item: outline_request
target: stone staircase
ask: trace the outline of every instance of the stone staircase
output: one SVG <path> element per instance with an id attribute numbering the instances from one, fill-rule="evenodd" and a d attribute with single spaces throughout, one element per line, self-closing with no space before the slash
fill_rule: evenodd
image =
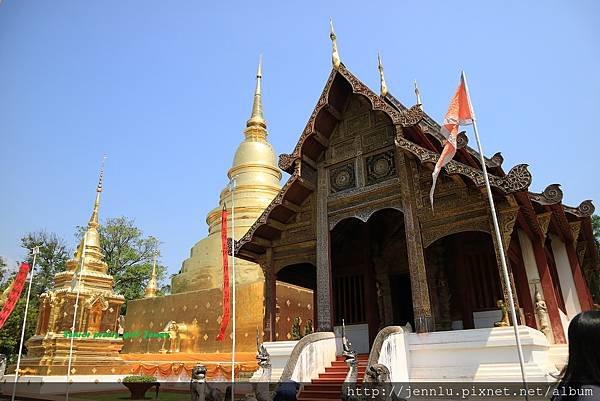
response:
<path id="1" fill-rule="evenodd" d="M 314 379 L 308 384 L 304 384 L 297 396 L 297 401 L 312 401 L 335 400 L 341 400 L 342 385 L 350 368 L 345 363 L 343 356 L 337 356 L 334 362 L 332 361 L 331 366 L 325 368 L 325 372 L 319 374 L 318 378 Z M 357 382 L 361 383 L 366 369 L 369 356 L 368 354 L 357 354 L 358 366 L 358 377 Z"/>

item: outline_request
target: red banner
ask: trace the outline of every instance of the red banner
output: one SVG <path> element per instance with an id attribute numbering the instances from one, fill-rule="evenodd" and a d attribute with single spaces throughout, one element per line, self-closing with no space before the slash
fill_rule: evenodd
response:
<path id="1" fill-rule="evenodd" d="M 228 247 L 227 224 L 227 211 L 225 206 L 223 206 L 221 218 L 221 240 L 222 252 L 223 274 L 223 313 L 218 336 L 216 338 L 217 341 L 223 341 L 225 337 L 225 333 L 230 319 L 230 288 L 228 262 Z"/>
<path id="2" fill-rule="evenodd" d="M 22 263 L 18 272 L 12 284 L 12 288 L 0 313 L 0 329 L 3 327 L 6 321 L 12 312 L 20 296 L 24 286 L 29 270 L 29 264 L 25 263 Z"/>

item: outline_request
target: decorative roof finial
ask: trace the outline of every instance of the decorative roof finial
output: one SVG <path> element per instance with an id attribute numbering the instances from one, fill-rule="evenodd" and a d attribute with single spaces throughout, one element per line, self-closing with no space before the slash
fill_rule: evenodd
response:
<path id="1" fill-rule="evenodd" d="M 378 52 L 378 67 L 380 78 L 380 95 L 384 97 L 388 94 L 388 90 L 384 75 L 384 70 L 381 59 L 379 50 Z"/>
<path id="2" fill-rule="evenodd" d="M 330 38 L 332 42 L 332 62 L 334 69 L 338 69 L 341 63 L 341 60 L 338 52 L 337 45 L 336 36 L 334 30 L 332 18 L 330 16 Z"/>
<path id="3" fill-rule="evenodd" d="M 422 109 L 423 109 L 421 100 L 420 93 L 416 80 L 414 80 L 414 90 L 415 92 L 417 105 Z"/>
<path id="4" fill-rule="evenodd" d="M 266 129 L 266 121 L 264 120 L 262 104 L 261 90 L 262 68 L 262 55 L 260 55 L 256 78 L 256 86 L 254 96 L 251 118 L 247 122 L 247 127 L 258 126 Z"/>
<path id="5" fill-rule="evenodd" d="M 157 278 L 156 263 L 156 254 L 154 257 L 153 267 L 151 275 L 151 277 L 145 290 L 145 293 L 144 298 L 150 298 L 155 297 L 157 296 L 158 288 Z"/>
<path id="6" fill-rule="evenodd" d="M 105 161 L 108 156 L 104 155 L 101 164 L 98 183 L 96 191 L 97 192 L 94 206 L 93 210 L 92 215 L 88 224 L 88 227 L 98 227 L 99 224 L 98 219 L 98 213 L 100 202 L 100 194 L 103 188 L 103 178 Z"/>

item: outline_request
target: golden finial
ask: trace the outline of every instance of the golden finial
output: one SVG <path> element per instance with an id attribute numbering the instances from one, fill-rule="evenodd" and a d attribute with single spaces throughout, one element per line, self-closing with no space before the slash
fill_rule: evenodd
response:
<path id="1" fill-rule="evenodd" d="M 420 95 L 420 92 L 416 80 L 414 80 L 414 90 L 415 92 L 417 105 L 422 109 L 422 103 Z"/>
<path id="2" fill-rule="evenodd" d="M 103 181 L 104 167 L 105 161 L 108 156 L 104 155 L 101 164 L 98 183 L 96 191 L 97 192 L 94 206 L 93 210 L 92 215 L 88 224 L 88 227 L 92 225 L 96 227 L 99 225 L 98 220 L 98 213 L 100 202 L 100 194 L 103 188 Z"/>
<path id="3" fill-rule="evenodd" d="M 378 52 L 378 67 L 380 78 L 380 95 L 385 97 L 388 94 L 388 90 L 384 75 L 384 70 L 381 59 L 379 50 Z"/>
<path id="4" fill-rule="evenodd" d="M 262 54 L 259 58 L 259 61 L 256 78 L 256 86 L 254 96 L 251 118 L 247 122 L 247 127 L 259 126 L 266 129 L 266 122 L 264 119 L 263 113 L 261 91 L 262 69 Z"/>
<path id="5" fill-rule="evenodd" d="M 145 290 L 145 293 L 144 298 L 150 298 L 155 297 L 157 296 L 158 288 L 157 278 L 156 263 L 156 255 L 155 255 L 153 263 L 153 268 L 152 270 L 151 277 Z"/>
<path id="6" fill-rule="evenodd" d="M 333 24 L 332 18 L 330 16 L 330 38 L 332 42 L 332 62 L 334 69 L 338 69 L 341 63 L 341 60 L 338 52 L 337 45 L 336 37 Z"/>

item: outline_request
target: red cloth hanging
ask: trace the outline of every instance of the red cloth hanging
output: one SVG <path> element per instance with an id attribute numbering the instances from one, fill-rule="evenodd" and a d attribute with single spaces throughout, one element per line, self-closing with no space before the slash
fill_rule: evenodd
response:
<path id="1" fill-rule="evenodd" d="M 12 312 L 20 296 L 24 286 L 29 270 L 29 264 L 25 263 L 22 263 L 12 285 L 12 288 L 0 313 L 0 329 L 3 327 L 6 321 Z"/>
<path id="2" fill-rule="evenodd" d="M 217 341 L 223 341 L 225 337 L 225 333 L 230 319 L 230 287 L 228 263 L 228 247 L 227 224 L 227 211 L 224 204 L 222 211 L 221 218 L 221 242 L 222 252 L 223 274 L 223 309 L 222 320 L 221 320 L 219 333 L 216 338 Z"/>

